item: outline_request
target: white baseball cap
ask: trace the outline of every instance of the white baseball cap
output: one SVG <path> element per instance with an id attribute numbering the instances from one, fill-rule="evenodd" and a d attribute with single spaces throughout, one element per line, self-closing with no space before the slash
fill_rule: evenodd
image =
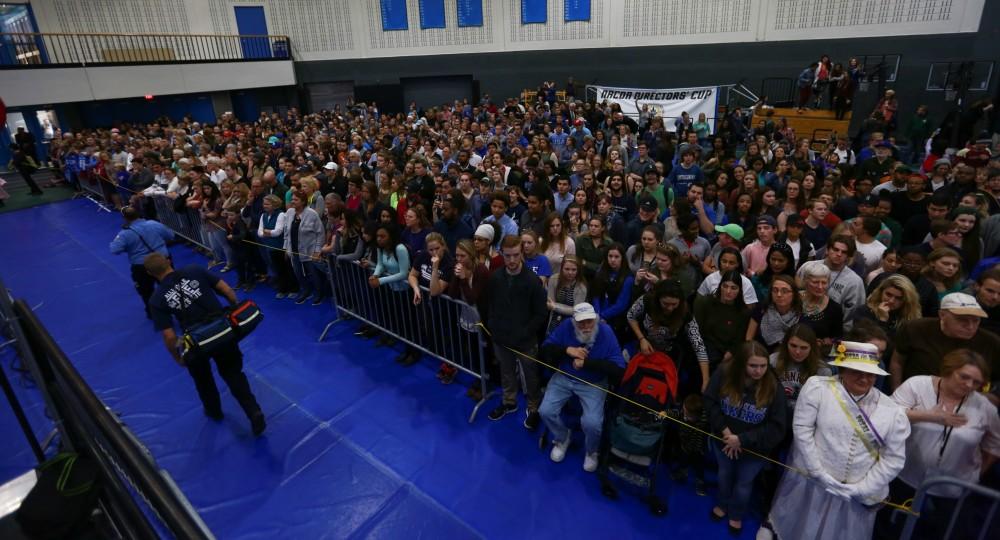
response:
<path id="1" fill-rule="evenodd" d="M 328 162 L 324 165 L 324 169 L 329 170 L 334 170 L 334 171 L 338 170 L 338 166 L 336 163 L 332 162 Z"/>
<path id="2" fill-rule="evenodd" d="M 589 303 L 584 302 L 574 305 L 573 310 L 573 320 L 577 322 L 599 318 L 593 306 Z"/>
<path id="3" fill-rule="evenodd" d="M 949 311 L 957 315 L 973 315 L 982 318 L 987 318 L 988 316 L 973 296 L 963 293 L 950 293 L 942 298 L 940 305 L 940 309 Z"/>

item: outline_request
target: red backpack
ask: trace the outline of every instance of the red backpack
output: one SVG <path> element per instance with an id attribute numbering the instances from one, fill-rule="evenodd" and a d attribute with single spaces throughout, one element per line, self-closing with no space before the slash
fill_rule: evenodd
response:
<path id="1" fill-rule="evenodd" d="M 662 352 L 655 352 L 648 354 L 638 353 L 630 359 L 620 386 L 620 393 L 634 401 L 656 411 L 664 411 L 675 402 L 677 393 L 678 377 L 676 366 L 671 357 Z"/>

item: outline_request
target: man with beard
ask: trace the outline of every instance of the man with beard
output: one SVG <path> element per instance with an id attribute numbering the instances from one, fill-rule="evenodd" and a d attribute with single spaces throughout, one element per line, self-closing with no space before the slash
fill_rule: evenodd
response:
<path id="1" fill-rule="evenodd" d="M 574 305 L 572 318 L 564 321 L 550 334 L 541 347 L 542 359 L 557 365 L 563 371 L 572 375 L 576 378 L 557 372 L 549 381 L 538 412 L 553 436 L 553 446 L 550 455 L 552 461 L 561 463 L 571 442 L 571 433 L 561 420 L 561 412 L 567 401 L 575 395 L 579 398 L 583 409 L 581 425 L 585 438 L 585 457 L 583 467 L 586 472 L 594 472 L 598 465 L 598 452 L 603 424 L 605 392 L 600 389 L 607 388 L 609 381 L 619 381 L 624 371 L 625 363 L 620 346 L 611 328 L 605 323 L 598 321 L 598 316 L 593 306 L 587 302 Z M 594 387 L 582 381 L 594 384 L 600 388 Z"/>
<path id="2" fill-rule="evenodd" d="M 461 218 L 466 210 L 465 199 L 458 190 L 454 189 L 441 199 L 439 203 L 435 200 L 438 218 L 434 225 L 434 231 L 440 234 L 444 237 L 450 251 L 454 252 L 456 246 L 459 240 L 473 237 L 474 227 Z"/>

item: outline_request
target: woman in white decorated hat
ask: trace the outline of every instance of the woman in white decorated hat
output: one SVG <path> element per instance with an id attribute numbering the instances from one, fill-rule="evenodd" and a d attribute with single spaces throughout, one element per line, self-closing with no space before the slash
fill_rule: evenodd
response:
<path id="1" fill-rule="evenodd" d="M 910 433 L 910 426 L 904 408 L 874 387 L 877 376 L 888 375 L 879 367 L 877 346 L 845 341 L 833 348 L 829 364 L 839 370 L 836 376 L 813 376 L 807 380 L 798 397 L 793 418 L 793 440 L 790 466 L 800 471 L 786 470 L 778 489 L 769 519 L 775 532 L 781 539 L 808 539 L 867 540 L 871 539 L 877 510 L 881 501 L 888 495 L 890 483 L 904 467 L 906 440 Z"/>

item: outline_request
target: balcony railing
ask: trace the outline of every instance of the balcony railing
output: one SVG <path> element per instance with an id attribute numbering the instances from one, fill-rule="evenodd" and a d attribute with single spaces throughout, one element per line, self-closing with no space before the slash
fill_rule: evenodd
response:
<path id="1" fill-rule="evenodd" d="M 168 34 L 78 34 L 56 33 L 0 33 L 0 68 L 41 67 L 57 67 L 134 64 L 159 64 L 277 60 L 291 60 L 291 48 L 288 36 L 264 35 L 190 35 Z"/>

